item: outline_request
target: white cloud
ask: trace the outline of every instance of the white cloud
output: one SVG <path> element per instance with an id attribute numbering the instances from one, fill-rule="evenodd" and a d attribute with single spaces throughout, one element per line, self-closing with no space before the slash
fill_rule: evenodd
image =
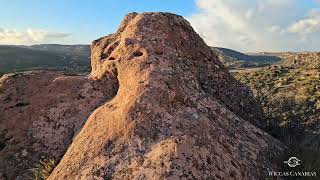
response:
<path id="1" fill-rule="evenodd" d="M 283 34 L 287 33 L 287 30 L 280 27 L 281 26 L 276 25 L 272 25 L 272 26 L 266 28 L 267 31 L 271 33 Z"/>
<path id="2" fill-rule="evenodd" d="M 232 48 L 240 50 L 251 51 L 276 48 L 271 41 L 270 35 L 265 36 L 266 31 L 265 28 L 272 25 L 262 24 L 265 19 L 260 15 L 267 9 L 275 4 L 273 1 L 269 0 L 271 2 L 265 3 L 258 1 L 252 4 L 252 0 L 244 0 L 240 2 L 236 0 L 196 0 L 197 4 L 201 12 L 189 17 L 190 22 L 198 31 L 209 45 L 216 46 L 220 46 Z M 203 36 L 204 33 L 207 36 Z"/>
<path id="3" fill-rule="evenodd" d="M 27 34 L 35 41 L 42 41 L 49 38 L 63 38 L 71 35 L 69 33 L 57 32 L 51 32 L 40 30 L 33 30 L 29 28 L 27 31 Z"/>
<path id="4" fill-rule="evenodd" d="M 308 38 L 307 36 L 303 36 L 300 38 L 300 42 L 305 42 L 309 39 Z"/>
<path id="5" fill-rule="evenodd" d="M 60 32 L 51 32 L 43 30 L 35 30 L 30 28 L 25 31 L 18 31 L 15 29 L 9 29 L 1 28 L 0 26 L 0 44 L 29 44 L 40 43 L 45 42 L 49 40 L 53 40 L 67 37 L 71 35 L 72 34 Z"/>
<path id="6" fill-rule="evenodd" d="M 248 9 L 245 15 L 245 16 L 247 19 L 251 19 L 254 13 L 255 13 L 255 9 L 251 8 L 249 9 Z"/>
<path id="7" fill-rule="evenodd" d="M 269 5 L 281 7 L 282 5 L 282 7 L 285 6 L 289 6 L 295 1 L 291 0 L 266 0 L 266 3 L 270 4 Z"/>
<path id="8" fill-rule="evenodd" d="M 298 7 L 300 7 L 296 0 L 233 0 L 196 0 L 199 11 L 187 18 L 195 29 L 204 39 L 208 45 L 225 47 L 247 52 L 260 51 L 277 51 L 296 50 L 302 47 L 311 47 L 309 46 L 302 46 L 301 43 L 307 43 L 305 40 L 301 42 L 301 38 L 299 35 L 291 34 L 289 30 L 288 25 L 301 14 L 300 18 L 304 12 Z M 315 18 L 320 16 L 315 11 L 308 16 Z M 307 31 L 313 31 L 318 28 L 312 27 Z"/>
<path id="9" fill-rule="evenodd" d="M 250 45 L 254 42 L 250 39 L 251 38 L 244 35 L 243 36 L 239 36 L 238 40 L 241 42 L 246 45 Z"/>
<path id="10" fill-rule="evenodd" d="M 272 25 L 272 26 L 267 28 L 267 31 L 274 33 L 275 32 L 281 31 L 281 28 L 280 27 L 276 25 Z"/>
<path id="11" fill-rule="evenodd" d="M 311 12 L 310 10 L 308 17 L 306 18 L 293 23 L 287 28 L 288 32 L 293 33 L 302 34 L 300 35 L 305 35 L 317 32 L 320 32 L 320 10 L 312 10 Z"/>

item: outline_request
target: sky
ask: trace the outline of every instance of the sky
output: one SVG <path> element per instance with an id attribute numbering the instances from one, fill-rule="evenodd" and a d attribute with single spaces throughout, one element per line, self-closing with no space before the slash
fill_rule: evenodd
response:
<path id="1" fill-rule="evenodd" d="M 93 40 L 116 31 L 124 15 L 130 12 L 142 12 L 159 11 L 170 12 L 182 15 L 188 20 L 199 35 L 205 40 L 208 45 L 230 48 L 244 52 L 279 51 L 319 51 L 320 46 L 320 0 L 199 0 L 138 0 L 134 1 L 130 0 L 54 0 L 0 0 L 0 44 L 28 45 L 35 44 L 51 43 L 66 44 L 90 44 Z"/>

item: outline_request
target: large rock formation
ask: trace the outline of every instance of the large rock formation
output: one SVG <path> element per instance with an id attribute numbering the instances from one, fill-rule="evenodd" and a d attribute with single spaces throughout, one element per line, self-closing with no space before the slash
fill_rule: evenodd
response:
<path id="1" fill-rule="evenodd" d="M 255 126 L 264 127 L 259 120 L 261 109 L 254 100 L 251 93 L 247 87 L 234 80 L 212 51 L 194 31 L 187 21 L 179 16 L 166 13 L 131 13 L 125 17 L 117 32 L 94 41 L 92 45 L 92 67 L 91 78 L 97 81 L 104 81 L 105 78 L 116 77 L 119 82 L 119 90 L 113 99 L 108 101 L 93 112 L 70 146 L 62 159 L 48 179 L 180 179 L 262 179 L 267 176 L 267 168 L 277 170 L 276 160 L 283 149 L 282 144 Z"/>
<path id="2" fill-rule="evenodd" d="M 102 81 L 93 81 L 87 78 L 78 76 L 67 76 L 52 72 L 48 72 L 38 71 L 4 75 L 0 80 L 0 179 L 27 179 L 32 175 L 30 169 L 35 167 L 41 157 L 48 158 L 61 158 L 65 152 L 72 139 L 79 131 L 93 110 L 115 95 L 118 88 L 116 79 L 106 78 Z"/>

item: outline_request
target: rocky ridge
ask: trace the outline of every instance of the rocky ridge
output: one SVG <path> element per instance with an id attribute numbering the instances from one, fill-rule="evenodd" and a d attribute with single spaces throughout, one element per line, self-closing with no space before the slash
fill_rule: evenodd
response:
<path id="1" fill-rule="evenodd" d="M 282 65 L 287 66 L 294 68 L 302 68 L 300 67 L 308 68 L 319 69 L 320 67 L 320 52 L 303 52 L 299 53 L 285 53 L 281 54 L 281 58 L 285 60 L 282 63 Z"/>

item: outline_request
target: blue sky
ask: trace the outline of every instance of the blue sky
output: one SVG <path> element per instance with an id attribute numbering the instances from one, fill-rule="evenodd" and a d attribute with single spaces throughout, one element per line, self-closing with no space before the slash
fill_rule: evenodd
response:
<path id="1" fill-rule="evenodd" d="M 320 1 L 314 0 L 214 0 L 141 0 L 134 1 L 130 0 L 91 0 L 9 0 L 2 0 L 0 8 L 0 44 L 31 44 L 50 43 L 73 44 L 88 44 L 93 40 L 101 36 L 106 35 L 115 31 L 120 23 L 124 15 L 133 11 L 139 12 L 150 11 L 163 11 L 170 12 L 182 15 L 189 20 L 195 29 L 204 39 L 209 45 L 216 46 L 221 46 L 247 52 L 260 51 L 288 51 L 319 50 L 320 40 Z"/>
<path id="2" fill-rule="evenodd" d="M 89 43 L 93 40 L 103 35 L 114 32 L 117 28 L 125 14 L 134 11 L 140 12 L 149 11 L 161 11 L 174 12 L 186 16 L 192 14 L 196 8 L 193 0 L 161 0 L 156 1 L 144 0 L 139 0 L 135 1 L 129 0 L 97 0 L 93 1 L 85 0 L 15 0 L 6 1 L 0 6 L 0 28 L 22 31 L 26 31 L 28 29 L 70 33 L 72 37 L 58 39 L 57 43 Z"/>

